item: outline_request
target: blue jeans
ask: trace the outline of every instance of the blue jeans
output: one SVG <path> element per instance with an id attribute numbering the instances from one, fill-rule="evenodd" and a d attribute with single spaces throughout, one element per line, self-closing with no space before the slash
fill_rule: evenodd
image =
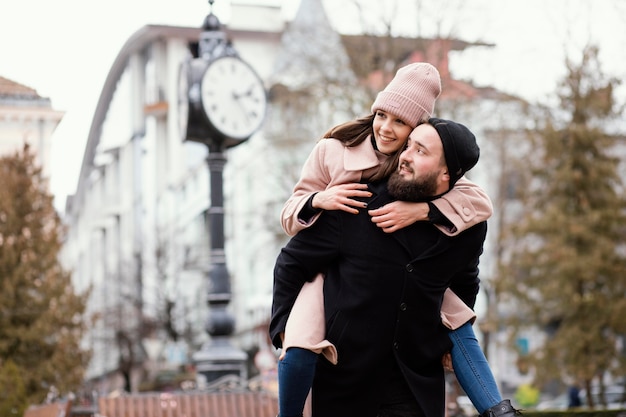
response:
<path id="1" fill-rule="evenodd" d="M 502 401 L 501 395 L 498 389 L 497 384 L 489 366 L 488 362 L 479 344 L 473 331 L 472 325 L 468 322 L 456 330 L 449 333 L 449 336 L 453 343 L 453 347 L 451 353 L 454 370 L 457 379 L 476 409 L 481 414 L 488 409 Z"/>
<path id="2" fill-rule="evenodd" d="M 284 356 L 278 363 L 278 385 L 279 417 L 301 417 L 303 413 L 305 402 L 312 385 L 318 355 L 311 351 L 301 348 L 294 347 L 287 349 Z"/>

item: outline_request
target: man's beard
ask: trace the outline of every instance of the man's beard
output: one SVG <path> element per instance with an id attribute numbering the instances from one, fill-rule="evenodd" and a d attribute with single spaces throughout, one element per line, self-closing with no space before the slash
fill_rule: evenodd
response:
<path id="1" fill-rule="evenodd" d="M 390 195 L 398 200 L 414 202 L 427 201 L 432 199 L 436 194 L 438 185 L 437 180 L 437 173 L 431 173 L 425 174 L 422 178 L 407 180 L 402 177 L 398 172 L 394 172 L 390 177 L 388 183 L 388 190 Z"/>

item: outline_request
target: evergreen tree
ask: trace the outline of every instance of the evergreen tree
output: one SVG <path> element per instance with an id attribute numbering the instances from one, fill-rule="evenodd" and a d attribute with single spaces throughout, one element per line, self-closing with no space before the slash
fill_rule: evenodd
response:
<path id="1" fill-rule="evenodd" d="M 615 156 L 620 144 L 606 130 L 615 115 L 613 92 L 618 81 L 603 76 L 596 47 L 586 47 L 580 64 L 568 63 L 568 73 L 561 85 L 559 117 L 548 115 L 540 131 L 533 135 L 530 155 L 526 155 L 526 185 L 520 189 L 524 208 L 510 227 L 507 255 L 503 264 L 497 289 L 501 300 L 508 302 L 515 313 L 509 323 L 515 340 L 532 326 L 546 332 L 540 346 L 532 346 L 523 363 L 533 368 L 538 384 L 552 380 L 581 382 L 589 393 L 592 381 L 596 378 L 602 386 L 602 377 L 607 374 L 624 375 L 626 370 L 622 348 L 626 331 L 626 254 L 624 250 L 626 241 L 626 200 L 618 171 L 620 160 Z"/>
<path id="2" fill-rule="evenodd" d="M 0 410 L 17 410 L 19 416 L 28 405 L 41 403 L 52 386 L 62 393 L 79 388 L 90 355 L 79 346 L 86 327 L 83 317 L 88 294 L 76 294 L 72 286 L 70 274 L 63 269 L 58 259 L 63 233 L 62 223 L 53 206 L 53 199 L 47 189 L 47 184 L 29 148 L 25 146 L 23 150 L 10 156 L 0 157 L 0 241 L 0 392 L 5 393 L 0 398 Z"/>
<path id="3" fill-rule="evenodd" d="M 16 416 L 22 415 L 23 406 L 27 404 L 27 399 L 24 384 L 22 372 L 11 360 L 3 361 L 0 367 L 0 415 L 5 416 L 17 415 Z"/>

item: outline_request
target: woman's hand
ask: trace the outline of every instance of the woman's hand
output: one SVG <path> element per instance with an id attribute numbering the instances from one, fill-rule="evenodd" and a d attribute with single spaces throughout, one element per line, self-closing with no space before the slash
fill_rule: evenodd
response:
<path id="1" fill-rule="evenodd" d="M 427 203 L 420 203 L 401 201 L 394 201 L 374 210 L 367 211 L 372 217 L 372 221 L 386 233 L 391 233 L 408 226 L 418 221 L 428 220 L 429 207 Z"/>
<path id="2" fill-rule="evenodd" d="M 323 191 L 319 192 L 313 197 L 312 204 L 313 208 L 328 210 L 340 210 L 354 214 L 358 214 L 358 208 L 363 208 L 367 207 L 367 203 L 352 199 L 355 197 L 361 197 L 366 198 L 371 197 L 372 193 L 367 191 L 367 185 L 358 183 L 350 183 L 348 184 L 342 184 L 330 187 Z"/>

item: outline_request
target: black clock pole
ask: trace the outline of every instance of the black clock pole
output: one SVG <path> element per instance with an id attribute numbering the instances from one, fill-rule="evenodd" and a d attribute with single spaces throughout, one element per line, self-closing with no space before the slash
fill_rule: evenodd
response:
<path id="1" fill-rule="evenodd" d="M 223 172 L 226 161 L 226 155 L 222 149 L 209 145 L 209 153 L 207 159 L 210 178 L 210 205 L 206 216 L 210 239 L 210 268 L 207 274 L 207 300 L 209 312 L 205 327 L 210 339 L 193 357 L 200 386 L 213 383 L 229 375 L 234 375 L 238 377 L 237 384 L 242 384 L 247 380 L 246 353 L 232 344 L 231 337 L 235 328 L 235 319 L 228 309 L 232 294 L 229 273 L 226 265 L 224 231 L 223 182 Z M 229 382 L 227 378 L 224 382 Z"/>
<path id="2" fill-rule="evenodd" d="M 199 386 L 221 382 L 226 376 L 236 375 L 238 384 L 242 384 L 247 380 L 246 353 L 232 344 L 231 339 L 235 326 L 234 316 L 227 310 L 231 299 L 231 291 L 230 278 L 226 264 L 224 244 L 223 170 L 226 162 L 225 141 L 210 129 L 189 127 L 192 132 L 205 131 L 204 137 L 193 137 L 188 139 L 204 143 L 209 149 L 207 160 L 210 178 L 210 204 L 206 217 L 210 238 L 210 267 L 207 274 L 207 300 L 209 312 L 205 328 L 210 337 L 209 341 L 193 355 Z M 212 12 L 213 0 L 209 0 L 211 11 L 204 21 L 199 47 L 196 67 L 205 67 L 213 60 L 222 56 L 233 53 L 232 48 L 227 41 L 218 19 Z"/>

